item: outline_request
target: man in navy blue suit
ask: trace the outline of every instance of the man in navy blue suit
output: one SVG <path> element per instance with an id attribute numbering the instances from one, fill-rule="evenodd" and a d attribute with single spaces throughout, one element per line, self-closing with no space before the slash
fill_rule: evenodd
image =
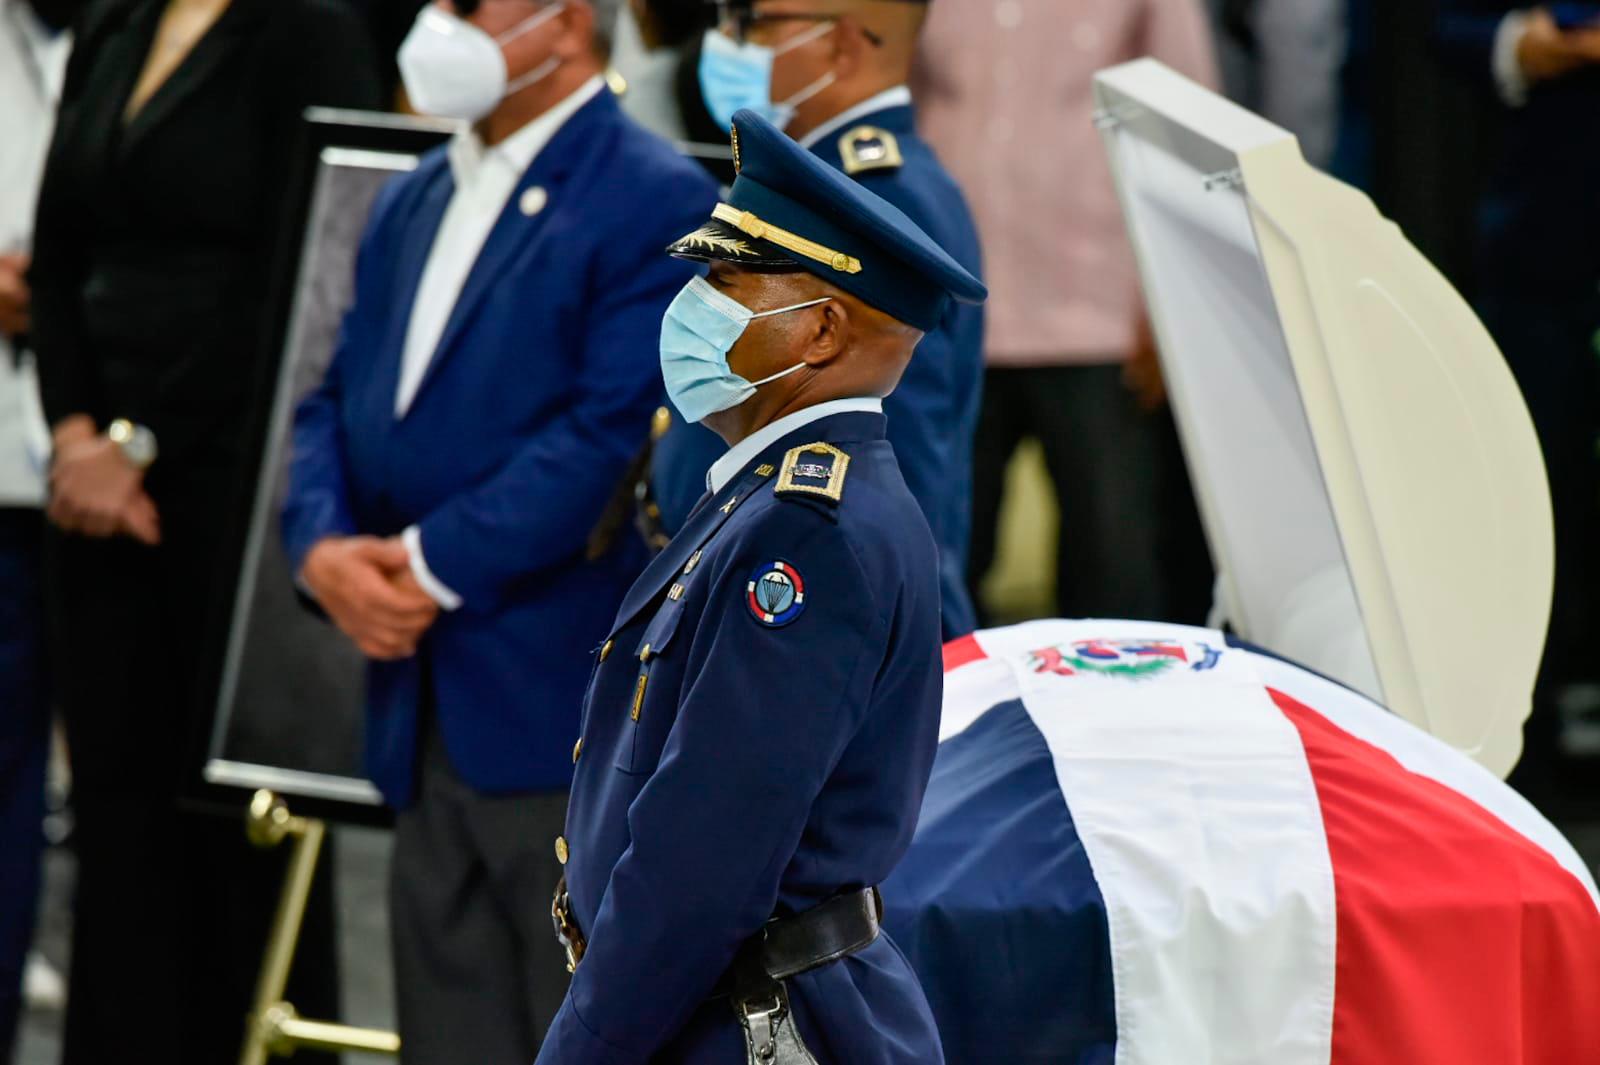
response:
<path id="1" fill-rule="evenodd" d="M 1557 574 L 1549 640 L 1526 743 L 1521 785 L 1539 787 L 1551 767 L 1559 726 L 1556 705 L 1564 691 L 1600 683 L 1600 659 L 1593 647 L 1600 625 L 1600 567 L 1594 556 L 1600 534 L 1600 260 L 1600 137 L 1595 136 L 1600 107 L 1600 3 L 1569 3 L 1534 9 L 1501 0 L 1442 0 L 1438 37 L 1446 57 L 1465 73 L 1494 90 L 1506 106 L 1506 144 L 1479 214 L 1480 313 L 1501 347 L 1525 397 L 1539 437 L 1549 475 L 1555 523 Z"/>
<path id="2" fill-rule="evenodd" d="M 325 379 L 297 411 L 283 533 L 303 589 L 369 657 L 366 768 L 398 812 L 390 901 L 404 1061 L 526 1065 L 564 992 L 543 903 L 559 875 L 547 841 L 561 826 L 589 652 L 646 559 L 635 538 L 608 536 L 600 517 L 647 432 L 662 384 L 655 354 L 662 311 L 694 269 L 658 253 L 712 205 L 716 189 L 699 168 L 623 117 L 601 75 L 614 6 L 594 0 L 487 0 L 424 8 L 398 56 L 408 95 L 420 110 L 473 123 L 379 196 L 358 257 L 355 297 Z"/>
<path id="3" fill-rule="evenodd" d="M 915 128 L 911 94 L 906 84 L 927 5 L 921 1 L 850 0 L 825 5 L 740 0 L 722 5 L 724 23 L 706 34 L 698 74 L 707 105 L 725 129 L 737 106 L 748 106 L 777 121 L 801 145 L 898 208 L 973 275 L 981 275 L 978 232 L 960 190 Z M 977 622 L 965 578 L 972 500 L 972 450 L 980 403 L 983 371 L 983 312 L 981 306 L 953 303 L 922 341 L 898 388 L 884 403 L 891 441 L 907 484 L 923 509 L 939 549 L 943 635 L 948 639 L 971 633 Z M 664 532 L 675 532 L 705 488 L 707 470 L 727 448 L 713 432 L 677 419 L 655 448 L 650 486 Z M 745 75 L 752 60 L 770 71 L 765 81 L 756 82 Z"/>
<path id="4" fill-rule="evenodd" d="M 880 930 L 877 886 L 906 852 L 937 745 L 942 676 L 936 543 L 887 442 L 883 403 L 952 298 L 977 303 L 985 288 L 896 208 L 804 150 L 750 110 L 734 117 L 736 182 L 708 221 L 672 245 L 673 254 L 710 262 L 709 277 L 693 279 L 667 309 L 660 336 L 661 364 L 669 397 L 685 418 L 709 425 L 729 445 L 684 526 L 629 591 L 597 656 L 583 714 L 567 833 L 554 844 L 566 874 L 551 911 L 575 972 L 570 991 L 538 1059 L 539 1065 L 732 1065 L 938 1065 L 939 1037 L 915 973 Z"/>

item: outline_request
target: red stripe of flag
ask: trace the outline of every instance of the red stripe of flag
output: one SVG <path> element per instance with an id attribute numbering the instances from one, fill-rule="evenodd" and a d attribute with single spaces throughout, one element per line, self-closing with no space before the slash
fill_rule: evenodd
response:
<path id="1" fill-rule="evenodd" d="M 1269 688 L 1271 697 L 1300 733 L 1320 802 L 1335 883 L 1337 907 L 1337 953 L 1331 1065 L 1546 1065 L 1600 1062 L 1600 915 L 1584 886 L 1545 851 L 1466 797 L 1433 780 L 1409 771 L 1384 750 L 1348 734 L 1296 700 Z"/>
<path id="2" fill-rule="evenodd" d="M 986 658 L 986 654 L 976 639 L 975 635 L 969 634 L 946 643 L 943 648 L 943 666 L 946 673 L 969 663 Z"/>

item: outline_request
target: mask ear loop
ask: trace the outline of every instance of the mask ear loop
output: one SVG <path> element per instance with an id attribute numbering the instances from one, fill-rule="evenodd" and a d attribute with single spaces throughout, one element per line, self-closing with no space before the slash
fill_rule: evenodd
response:
<path id="1" fill-rule="evenodd" d="M 831 70 L 811 84 L 778 105 L 784 108 L 797 108 L 818 94 L 824 91 L 835 83 L 837 76 L 835 72 Z"/>
<path id="2" fill-rule="evenodd" d="M 557 2 L 548 4 L 534 14 L 493 38 L 496 44 L 502 46 L 507 44 L 561 13 L 567 5 L 566 0 L 557 0 Z"/>
<path id="3" fill-rule="evenodd" d="M 774 102 L 776 107 L 792 113 L 794 109 L 802 105 L 834 84 L 837 79 L 837 73 L 830 70 L 819 78 L 784 101 Z M 772 52 L 774 58 L 794 49 L 821 38 L 837 28 L 837 21 L 828 21 L 785 42 Z"/>
<path id="4" fill-rule="evenodd" d="M 529 72 L 511 81 L 506 87 L 505 96 L 509 96 L 543 79 L 556 70 L 562 64 L 562 59 L 557 56 L 552 56 Z"/>
<path id="5" fill-rule="evenodd" d="M 781 308 L 760 312 L 751 316 L 752 320 L 806 308 L 830 301 L 834 298 L 825 296 L 788 307 Z M 786 369 L 755 382 L 751 382 L 752 388 L 757 388 L 792 374 L 806 367 L 806 363 L 802 361 Z"/>
<path id="6" fill-rule="evenodd" d="M 806 367 L 806 363 L 802 361 L 784 370 L 755 382 L 750 383 L 752 388 L 757 388 L 792 374 Z"/>
<path id="7" fill-rule="evenodd" d="M 823 37 L 837 28 L 837 20 L 830 20 L 821 23 L 773 48 L 772 53 L 774 57 L 781 55 Z"/>
<path id="8" fill-rule="evenodd" d="M 789 306 L 754 313 L 750 316 L 752 320 L 762 318 L 806 308 L 830 301 L 833 297 L 825 296 L 819 298 Z"/>
<path id="9" fill-rule="evenodd" d="M 567 6 L 566 0 L 557 0 L 493 39 L 497 47 L 501 48 L 560 14 Z M 556 70 L 564 62 L 559 56 L 552 56 L 531 70 L 508 83 L 502 98 L 509 96 L 543 79 Z"/>

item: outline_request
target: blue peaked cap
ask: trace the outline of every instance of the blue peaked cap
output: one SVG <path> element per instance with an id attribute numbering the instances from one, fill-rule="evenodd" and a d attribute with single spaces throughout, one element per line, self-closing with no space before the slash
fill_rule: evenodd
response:
<path id="1" fill-rule="evenodd" d="M 673 243 L 667 250 L 675 256 L 702 261 L 719 260 L 755 268 L 807 270 L 898 320 L 926 332 L 938 326 L 949 299 L 978 304 L 987 298 L 987 288 L 895 207 L 818 158 L 754 112 L 746 109 L 733 115 L 732 142 L 737 177 L 728 196 L 705 225 Z"/>

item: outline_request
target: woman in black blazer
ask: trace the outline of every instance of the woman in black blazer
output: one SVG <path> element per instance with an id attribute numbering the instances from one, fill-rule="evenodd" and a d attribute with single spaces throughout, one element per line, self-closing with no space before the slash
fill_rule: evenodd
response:
<path id="1" fill-rule="evenodd" d="M 305 107 L 380 108 L 378 65 L 362 25 L 333 0 L 97 0 L 80 23 L 41 193 L 32 267 L 33 335 L 45 407 L 55 438 L 47 580 L 56 646 L 55 691 L 65 721 L 72 765 L 78 876 L 64 1061 L 69 1065 L 118 1061 L 223 1062 L 235 1060 L 278 883 L 275 856 L 249 850 L 239 820 L 192 811 L 178 801 L 197 775 L 212 693 L 214 634 L 225 623 L 239 563 L 222 545 L 231 507 L 254 476 L 248 436 L 268 398 L 261 341 L 267 281 L 284 221 L 282 199 Z M 306 956 L 298 970 L 327 980 L 332 968 Z"/>

